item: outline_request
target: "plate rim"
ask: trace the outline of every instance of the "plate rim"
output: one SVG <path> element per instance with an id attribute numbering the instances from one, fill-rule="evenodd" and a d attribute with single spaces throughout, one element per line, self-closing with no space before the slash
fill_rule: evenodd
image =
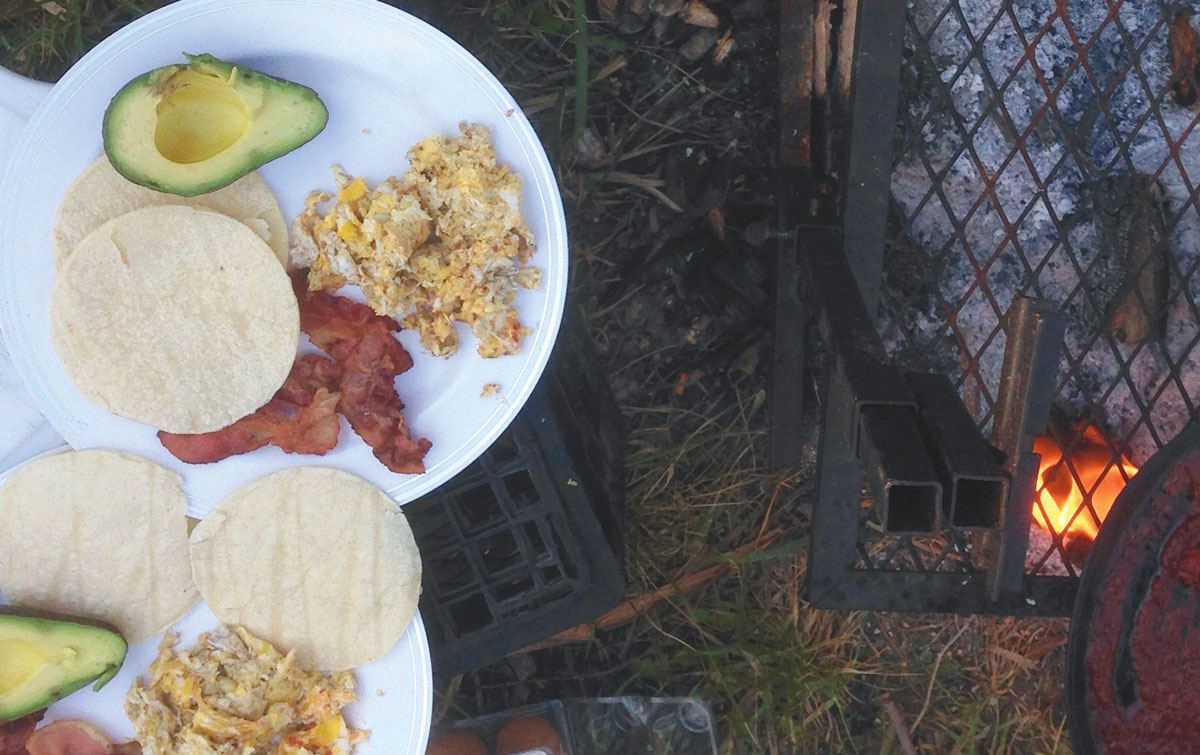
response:
<path id="1" fill-rule="evenodd" d="M 495 105 L 507 105 L 520 143 L 536 176 L 531 183 L 541 200 L 549 227 L 538 245 L 561 250 L 561 274 L 552 281 L 544 274 L 541 289 L 546 297 L 542 319 L 528 348 L 537 350 L 528 357 L 514 382 L 516 386 L 457 448 L 456 453 L 412 482 L 408 476 L 384 489 L 400 506 L 427 494 L 446 483 L 480 457 L 511 424 L 531 396 L 546 369 L 561 328 L 567 301 L 570 260 L 565 213 L 554 169 L 538 135 L 516 101 L 494 74 L 467 50 L 437 28 L 407 12 L 374 0 L 182 0 L 145 15 L 118 30 L 83 55 L 52 88 L 36 109 L 18 138 L 0 181 L 0 270 L 11 272 L 14 255 L 5 255 L 3 250 L 16 248 L 16 225 L 12 200 L 18 189 L 15 183 L 22 166 L 37 159 L 29 153 L 39 142 L 38 131 L 64 107 L 63 100 L 84 86 L 103 63 L 161 30 L 208 13 L 235 13 L 244 7 L 277 6 L 343 11 L 394 26 L 404 33 L 415 34 L 435 48 L 451 64 L 464 72 Z M 0 322 L 14 326 L 5 329 L 6 345 L 14 365 L 35 406 L 72 447 L 90 447 L 104 444 L 82 443 L 78 423 L 41 387 L 44 381 L 27 334 L 21 325 L 15 301 L 18 285 L 13 274 L 0 275 Z"/>

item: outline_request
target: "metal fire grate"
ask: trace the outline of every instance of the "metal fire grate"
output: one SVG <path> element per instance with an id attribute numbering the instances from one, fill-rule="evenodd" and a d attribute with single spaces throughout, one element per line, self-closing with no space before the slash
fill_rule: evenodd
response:
<path id="1" fill-rule="evenodd" d="M 842 141 L 842 217 L 870 227 L 871 208 L 880 211 L 878 236 L 848 223 L 840 240 L 799 235 L 799 253 L 841 244 L 856 279 L 889 358 L 902 371 L 947 375 L 982 434 L 996 437 L 1007 349 L 1015 353 L 1016 304 L 1023 295 L 1047 301 L 1062 313 L 1062 350 L 1044 385 L 1049 401 L 1049 431 L 1067 456 L 1062 472 L 1086 490 L 1074 517 L 1098 517 L 1071 452 L 1099 457 L 1113 479 L 1127 479 L 1122 454 L 1139 466 L 1196 416 L 1200 395 L 1200 202 L 1200 116 L 1195 103 L 1200 62 L 1190 4 L 1155 0 L 1020 0 L 1013 2 L 916 0 L 877 6 L 842 23 L 856 22 L 848 133 Z M 1023 524 L 1010 516 L 989 534 L 943 511 L 931 534 L 908 534 L 888 523 L 886 506 L 836 506 L 854 497 L 829 477 L 854 471 L 842 457 L 856 454 L 857 410 L 828 408 L 823 445 L 822 496 L 814 521 L 813 563 L 829 562 L 812 576 L 812 599 L 820 605 L 1012 613 L 1068 613 L 1081 557 L 1062 533 L 1013 536 Z M 890 154 L 879 136 L 886 112 L 896 115 Z M 855 403 L 836 373 L 828 402 Z M 890 179 L 869 174 L 881 156 L 892 166 Z M 1010 576 L 1004 589 L 997 560 L 1006 547 Z M 822 539 L 842 527 L 855 531 L 852 547 L 846 534 Z"/>

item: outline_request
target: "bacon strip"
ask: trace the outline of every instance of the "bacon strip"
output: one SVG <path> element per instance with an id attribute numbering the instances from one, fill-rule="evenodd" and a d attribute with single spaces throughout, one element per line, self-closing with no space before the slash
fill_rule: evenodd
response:
<path id="1" fill-rule="evenodd" d="M 332 360 L 319 354 L 305 354 L 298 358 L 283 385 L 271 400 L 257 411 L 220 430 L 199 434 L 176 434 L 160 431 L 157 435 L 165 447 L 178 458 L 189 463 L 209 463 L 237 454 L 245 453 L 270 444 L 275 445 L 289 453 L 323 454 L 336 446 L 340 425 L 336 410 L 339 399 L 338 384 L 343 369 Z"/>
<path id="2" fill-rule="evenodd" d="M 43 709 L 17 719 L 0 723 L 0 755 L 27 755 L 25 744 L 44 715 L 46 710 Z"/>
<path id="3" fill-rule="evenodd" d="M 374 455 L 392 471 L 400 473 L 424 473 L 423 459 L 433 444 L 425 438 L 414 440 L 401 412 L 404 406 L 394 387 L 394 378 L 412 366 L 412 358 L 392 334 L 401 328 L 393 318 L 378 315 L 367 305 L 320 291 L 307 291 L 307 278 L 296 272 L 293 281 L 300 307 L 301 328 L 315 345 L 330 354 L 343 369 L 339 384 L 338 412 L 345 416 L 357 434 L 373 449 Z"/>

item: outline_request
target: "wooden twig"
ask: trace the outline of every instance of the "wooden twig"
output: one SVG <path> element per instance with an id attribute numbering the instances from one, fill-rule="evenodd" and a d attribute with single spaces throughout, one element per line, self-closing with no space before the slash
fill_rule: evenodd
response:
<path id="1" fill-rule="evenodd" d="M 457 675 L 451 679 L 444 695 L 440 695 L 434 707 L 432 719 L 435 725 L 442 721 L 446 716 L 460 688 L 462 680 L 462 675 Z"/>
<path id="2" fill-rule="evenodd" d="M 892 723 L 892 727 L 898 741 L 900 750 L 905 755 L 918 755 L 918 752 L 912 740 L 905 724 L 898 706 L 887 694 L 881 696 L 883 709 Z"/>
<path id="3" fill-rule="evenodd" d="M 636 187 L 656 198 L 674 212 L 683 212 L 682 208 L 661 191 L 658 187 L 666 184 L 662 179 L 652 179 L 637 175 L 613 170 L 608 177 L 609 181 Z"/>
<path id="4" fill-rule="evenodd" d="M 691 590 L 727 570 L 734 559 L 765 548 L 785 532 L 777 528 L 765 533 L 753 541 L 725 554 L 715 563 L 656 590 L 636 596 L 619 605 L 595 620 L 563 631 L 547 639 L 531 644 L 513 653 L 518 654 L 568 643 L 586 641 L 594 638 L 596 631 L 613 628 L 632 621 L 659 602 Z"/>

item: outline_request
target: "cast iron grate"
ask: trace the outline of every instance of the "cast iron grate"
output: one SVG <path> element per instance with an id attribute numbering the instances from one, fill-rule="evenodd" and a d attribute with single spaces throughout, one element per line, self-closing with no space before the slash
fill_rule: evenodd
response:
<path id="1" fill-rule="evenodd" d="M 597 616 L 622 600 L 623 441 L 622 419 L 602 377 L 596 374 L 583 329 L 571 318 L 564 327 L 546 374 L 510 428 L 473 464 L 440 489 L 404 506 L 424 560 L 421 610 L 430 636 L 437 673 L 453 677 Z"/>
<path id="2" fill-rule="evenodd" d="M 1190 33 L 1190 5 L 1180 2 L 1101 0 L 985 2 L 917 0 L 908 4 L 879 322 L 884 343 L 902 368 L 950 375 L 965 404 L 986 433 L 993 420 L 1005 346 L 1004 319 L 1018 293 L 1054 300 L 1067 316 L 1065 347 L 1054 392 L 1052 431 L 1062 449 L 1101 448 L 1106 474 L 1128 479 L 1120 455 L 1141 464 L 1195 417 L 1200 394 L 1200 275 L 1200 203 L 1200 135 L 1195 101 L 1197 59 L 1172 58 L 1172 26 L 1177 50 Z M 970 571 L 987 569 L 983 551 L 969 534 L 949 529 L 938 538 L 886 537 L 865 511 L 859 525 L 859 569 Z M 1054 532 L 1029 548 L 1026 573 L 1077 576 L 1079 562 L 1051 516 Z M 1085 473 L 1068 457 L 1064 472 L 1084 488 L 1082 504 L 1070 517 L 1096 517 Z M 1100 430 L 1100 443 L 1086 433 L 1089 426 Z"/>

